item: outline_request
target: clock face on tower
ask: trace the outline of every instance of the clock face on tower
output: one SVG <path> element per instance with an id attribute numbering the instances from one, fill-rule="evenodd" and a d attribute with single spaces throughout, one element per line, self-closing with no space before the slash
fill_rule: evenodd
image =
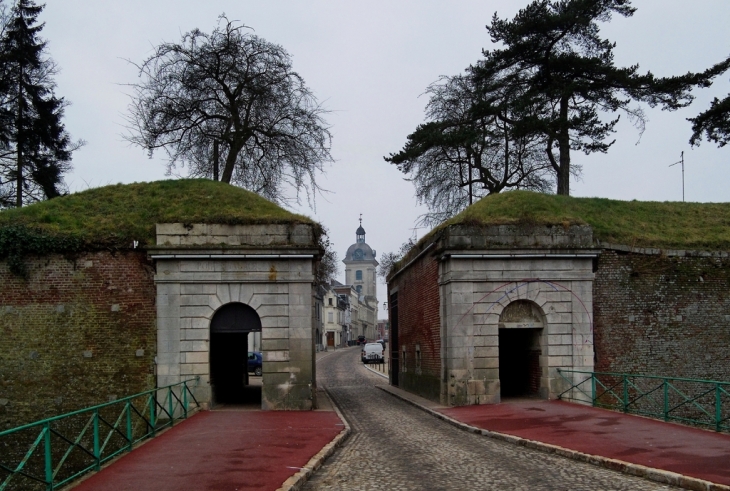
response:
<path id="1" fill-rule="evenodd" d="M 353 254 L 353 259 L 356 260 L 362 260 L 364 256 L 363 250 L 358 248 L 358 249 L 355 250 Z"/>

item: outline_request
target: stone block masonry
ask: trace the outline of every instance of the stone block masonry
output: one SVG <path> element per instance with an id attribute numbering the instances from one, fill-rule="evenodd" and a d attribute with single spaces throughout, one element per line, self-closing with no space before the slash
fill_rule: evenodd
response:
<path id="1" fill-rule="evenodd" d="M 215 313 L 225 304 L 240 303 L 253 308 L 261 322 L 261 347 L 263 358 L 262 409 L 285 409 L 306 410 L 316 407 L 316 391 L 314 367 L 314 326 L 312 322 L 314 267 L 319 252 L 311 225 L 255 225 L 157 224 L 157 247 L 150 253 L 156 264 L 158 345 L 157 385 L 173 384 L 189 376 L 200 376 L 200 383 L 194 390 L 197 399 L 206 404 L 214 403 L 210 367 L 210 329 Z"/>
<path id="2" fill-rule="evenodd" d="M 499 332 L 505 330 L 521 330 L 533 337 L 533 355 L 522 360 L 533 372 L 531 387 L 544 398 L 555 398 L 562 388 L 556 369 L 562 368 L 589 371 L 593 370 L 593 337 L 591 317 L 593 272 L 592 263 L 595 250 L 567 259 L 551 251 L 538 249 L 531 251 L 512 251 L 513 257 L 508 260 L 499 258 L 509 251 L 493 251 L 494 260 L 489 254 L 477 259 L 462 259 L 459 254 L 453 254 L 442 261 L 440 274 L 444 357 L 448 383 L 443 389 L 441 402 L 455 405 L 495 403 L 500 401 L 505 377 L 510 368 L 501 367 Z M 521 319 L 515 323 L 501 317 L 506 308 L 520 302 L 533 305 L 537 312 L 534 319 Z M 537 252 L 542 257 L 532 258 Z"/>
<path id="3" fill-rule="evenodd" d="M 389 294 L 398 293 L 398 327 L 402 370 L 399 374 L 399 386 L 442 404 L 457 405 L 495 403 L 500 401 L 505 380 L 509 379 L 510 391 L 522 390 L 522 375 L 516 383 L 510 375 L 516 369 L 499 365 L 511 357 L 524 358 L 524 372 L 529 374 L 523 390 L 539 393 L 543 398 L 554 398 L 564 388 L 557 374 L 558 367 L 589 371 L 593 369 L 592 299 L 594 273 L 593 262 L 600 252 L 592 247 L 592 230 L 584 226 L 496 226 L 480 227 L 455 225 L 447 227 L 436 235 L 431 246 L 388 279 Z M 504 310 L 513 305 L 522 306 L 529 305 L 527 318 L 502 319 Z M 512 331 L 504 346 L 500 346 L 502 331 Z"/>
<path id="4" fill-rule="evenodd" d="M 154 361 L 156 350 L 156 311 L 152 264 L 144 251 L 86 253 L 74 258 L 52 255 L 40 258 L 25 258 L 30 276 L 25 279 L 10 273 L 5 263 L 0 263 L 0 429 L 5 429 L 153 388 L 155 384 Z"/>

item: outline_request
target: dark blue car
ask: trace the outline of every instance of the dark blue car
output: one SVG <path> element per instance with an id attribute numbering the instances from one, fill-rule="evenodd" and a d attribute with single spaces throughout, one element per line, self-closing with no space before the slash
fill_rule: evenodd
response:
<path id="1" fill-rule="evenodd" d="M 255 376 L 262 376 L 262 353 L 254 351 L 255 352 L 248 352 L 248 373 L 253 372 Z"/>

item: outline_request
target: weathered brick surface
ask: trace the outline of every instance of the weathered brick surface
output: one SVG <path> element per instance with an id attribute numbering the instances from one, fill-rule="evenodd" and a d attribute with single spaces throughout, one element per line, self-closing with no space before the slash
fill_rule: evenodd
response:
<path id="1" fill-rule="evenodd" d="M 604 250 L 600 256 L 594 286 L 594 318 L 596 357 L 596 370 L 720 380 L 730 381 L 730 262 L 727 258 L 691 257 L 669 257 Z"/>
<path id="2" fill-rule="evenodd" d="M 406 351 L 405 364 L 401 359 L 400 387 L 435 401 L 439 401 L 441 372 L 440 315 L 440 299 L 438 279 L 439 264 L 436 257 L 424 256 L 398 276 L 389 285 L 390 289 L 398 288 L 399 308 L 399 334 L 400 352 Z M 417 344 L 420 349 L 420 367 L 417 367 L 416 350 Z"/>
<path id="3" fill-rule="evenodd" d="M 0 430 L 148 389 L 154 387 L 154 359 L 156 352 L 156 329 L 155 290 L 152 266 L 144 252 L 98 252 L 84 254 L 72 260 L 58 255 L 26 260 L 30 272 L 27 280 L 10 273 L 5 263 L 0 263 Z"/>

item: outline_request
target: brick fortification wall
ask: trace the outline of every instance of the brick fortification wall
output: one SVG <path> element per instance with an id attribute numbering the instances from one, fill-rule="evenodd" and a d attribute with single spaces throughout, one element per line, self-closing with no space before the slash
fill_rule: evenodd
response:
<path id="1" fill-rule="evenodd" d="M 389 286 L 391 290 L 398 287 L 399 319 L 399 336 L 401 360 L 401 372 L 399 376 L 399 386 L 405 390 L 412 392 L 437 402 L 440 396 L 441 360 L 440 327 L 440 300 L 438 278 L 439 264 L 435 257 L 426 255 L 418 260 L 394 279 Z M 416 345 L 420 348 L 420 368 L 417 364 Z M 402 355 L 404 345 L 406 350 L 405 364 Z"/>
<path id="2" fill-rule="evenodd" d="M 152 266 L 144 252 L 99 252 L 86 254 L 71 260 L 56 255 L 26 260 L 29 274 L 26 280 L 9 272 L 6 263 L 0 263 L 0 430 L 154 388 L 154 360 L 156 349 L 156 329 L 155 290 Z"/>
<path id="3" fill-rule="evenodd" d="M 648 255 L 609 250 L 604 250 L 600 256 L 594 286 L 594 319 L 596 359 L 595 370 L 730 381 L 730 258 L 724 258 Z"/>

